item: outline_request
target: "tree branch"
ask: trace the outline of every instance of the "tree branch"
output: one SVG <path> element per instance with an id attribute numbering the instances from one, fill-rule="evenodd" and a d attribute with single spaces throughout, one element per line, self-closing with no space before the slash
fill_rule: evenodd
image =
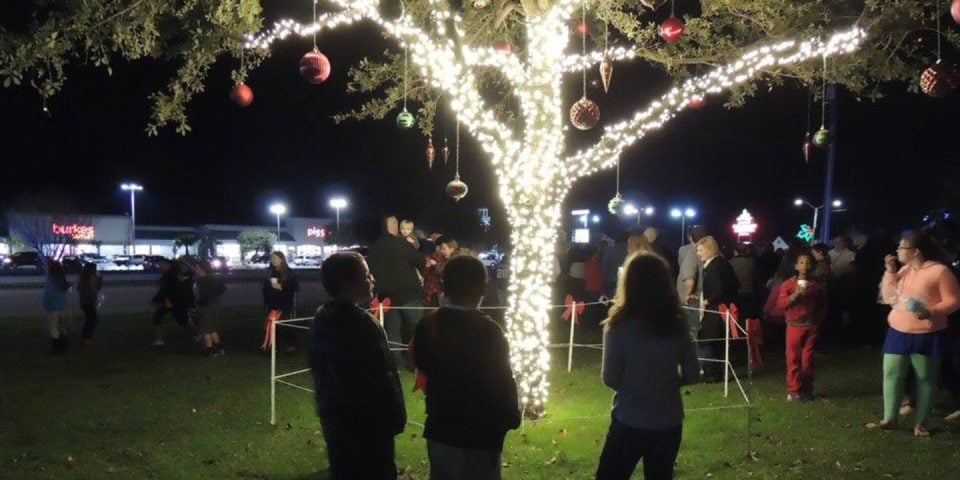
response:
<path id="1" fill-rule="evenodd" d="M 744 83 L 773 68 L 821 57 L 851 52 L 862 44 L 866 34 L 862 29 L 855 27 L 851 30 L 838 33 L 826 40 L 815 38 L 803 42 L 787 41 L 771 46 L 762 47 L 748 52 L 735 61 L 702 76 L 689 79 L 652 102 L 646 110 L 639 112 L 631 119 L 609 126 L 597 144 L 590 148 L 570 156 L 565 160 L 566 173 L 558 178 L 568 187 L 577 179 L 591 174 L 599 170 L 612 167 L 623 151 L 654 130 L 658 129 L 687 107 L 691 98 L 719 93 L 736 85 Z"/>

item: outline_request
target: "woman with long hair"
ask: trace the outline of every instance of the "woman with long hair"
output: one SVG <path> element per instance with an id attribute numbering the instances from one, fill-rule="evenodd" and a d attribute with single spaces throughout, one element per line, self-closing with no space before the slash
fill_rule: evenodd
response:
<path id="1" fill-rule="evenodd" d="M 694 383 L 699 379 L 699 367 L 694 346 L 674 288 L 671 271 L 665 260 L 652 253 L 641 253 L 628 257 L 609 316 L 605 321 L 602 376 L 604 383 L 615 391 L 611 422 L 596 474 L 598 480 L 628 480 L 642 458 L 645 478 L 651 480 L 671 479 L 682 436 L 683 406 L 680 391 L 681 384 Z"/>
<path id="2" fill-rule="evenodd" d="M 52 353 L 57 354 L 63 353 L 70 347 L 66 339 L 61 320 L 61 314 L 66 307 L 67 296 L 70 286 L 66 279 L 65 273 L 61 263 L 55 260 L 48 260 L 46 279 L 44 285 L 42 301 L 42 307 L 45 313 L 47 327 L 51 339 Z"/>
<path id="3" fill-rule="evenodd" d="M 948 355 L 947 316 L 960 308 L 960 287 L 955 276 L 945 264 L 942 249 L 932 237 L 916 230 L 903 236 L 897 249 L 897 255 L 888 255 L 885 259 L 885 271 L 880 284 L 881 301 L 892 307 L 888 317 L 889 328 L 883 347 L 883 381 L 884 415 L 882 421 L 867 423 L 868 428 L 892 429 L 896 427 L 908 370 L 913 370 L 916 378 L 914 436 L 927 438 L 931 434 L 926 424 L 934 399 L 937 383 L 937 373 L 943 358 Z"/>
<path id="4" fill-rule="evenodd" d="M 299 280 L 297 275 L 288 265 L 285 254 L 280 251 L 276 251 L 271 254 L 267 282 L 264 286 L 264 293 L 265 303 L 268 311 L 276 310 L 281 312 L 281 319 L 293 318 L 295 305 L 295 296 L 299 289 Z M 296 341 L 297 338 L 292 329 L 280 329 L 286 345 L 285 350 L 288 354 L 297 351 Z"/>
<path id="5" fill-rule="evenodd" d="M 98 321 L 98 316 L 97 309 L 100 301 L 99 294 L 102 287 L 103 281 L 102 277 L 97 273 L 97 265 L 91 262 L 83 265 L 78 281 L 77 288 L 79 297 L 80 307 L 85 316 L 82 332 L 82 339 L 84 347 L 88 348 L 93 345 L 92 336 Z"/>

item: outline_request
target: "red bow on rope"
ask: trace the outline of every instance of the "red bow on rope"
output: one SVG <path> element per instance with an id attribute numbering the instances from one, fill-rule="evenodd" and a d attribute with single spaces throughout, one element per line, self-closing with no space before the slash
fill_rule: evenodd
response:
<path id="1" fill-rule="evenodd" d="M 741 337 L 741 333 L 738 321 L 739 312 L 738 307 L 734 304 L 727 305 L 721 304 L 718 309 L 723 319 L 727 322 L 730 332 L 731 338 L 738 339 Z"/>
<path id="2" fill-rule="evenodd" d="M 381 302 L 378 298 L 374 298 L 370 305 L 370 312 L 377 313 L 382 305 L 384 313 L 387 313 L 390 309 L 392 305 L 392 300 L 388 297 Z"/>
<path id="3" fill-rule="evenodd" d="M 418 369 L 416 371 L 416 375 L 412 391 L 415 392 L 419 390 L 426 394 L 427 382 L 427 376 L 422 370 Z M 415 362 L 416 353 L 415 352 L 415 346 L 412 340 L 408 348 L 411 358 L 411 362 Z"/>
<path id="4" fill-rule="evenodd" d="M 283 313 L 279 310 L 270 310 L 266 318 L 265 325 L 265 336 L 261 346 L 261 349 L 265 351 L 271 348 L 274 341 L 273 334 L 274 329 L 273 327 L 276 322 L 281 319 Z"/>
<path id="5" fill-rule="evenodd" d="M 579 325 L 583 314 L 585 310 L 585 302 L 576 302 L 572 295 L 568 294 L 565 299 L 566 308 L 562 314 L 562 317 L 569 322 L 575 308 L 577 317 L 576 320 L 576 324 Z"/>

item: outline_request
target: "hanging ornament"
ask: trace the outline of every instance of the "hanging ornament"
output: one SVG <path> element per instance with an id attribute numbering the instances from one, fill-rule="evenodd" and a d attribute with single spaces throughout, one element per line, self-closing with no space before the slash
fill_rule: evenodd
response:
<path id="1" fill-rule="evenodd" d="M 578 21 L 575 27 L 576 34 L 582 37 L 586 36 L 590 33 L 590 29 L 589 24 L 585 19 L 580 19 L 582 20 Z"/>
<path id="2" fill-rule="evenodd" d="M 432 141 L 432 137 L 428 136 L 426 150 L 425 150 L 428 169 L 431 169 L 435 159 L 435 149 Z"/>
<path id="3" fill-rule="evenodd" d="M 673 43 L 678 41 L 683 35 L 685 27 L 683 20 L 675 16 L 671 16 L 662 23 L 660 27 L 660 35 L 662 39 L 668 43 Z"/>
<path id="4" fill-rule="evenodd" d="M 509 42 L 505 41 L 499 41 L 495 43 L 493 47 L 498 53 L 503 54 L 509 54 L 512 52 L 512 48 Z"/>
<path id="5" fill-rule="evenodd" d="M 444 165 L 448 165 L 450 155 L 450 151 L 447 137 L 444 137 L 443 145 L 442 149 Z"/>
<path id="6" fill-rule="evenodd" d="M 445 190 L 446 194 L 456 201 L 458 201 L 466 196 L 468 192 L 468 187 L 466 183 L 460 180 L 459 174 L 455 178 L 446 185 Z"/>
<path id="7" fill-rule="evenodd" d="M 675 7 L 674 0 L 671 0 L 670 16 L 660 25 L 660 35 L 662 39 L 668 43 L 673 43 L 679 40 L 683 35 L 685 27 L 683 20 L 675 15 Z"/>
<path id="8" fill-rule="evenodd" d="M 403 111 L 397 116 L 396 121 L 397 126 L 402 129 L 408 129 L 412 128 L 415 122 L 414 116 L 407 110 L 407 102 L 408 88 L 407 84 L 408 78 L 408 50 L 404 44 L 403 86 Z"/>
<path id="9" fill-rule="evenodd" d="M 622 213 L 625 201 L 621 194 L 618 192 L 608 203 L 608 211 L 613 215 L 619 215 Z"/>
<path id="10" fill-rule="evenodd" d="M 612 79 L 613 67 L 614 67 L 613 62 L 609 55 L 605 53 L 599 67 L 602 84 L 605 93 L 608 93 L 610 85 Z"/>
<path id="11" fill-rule="evenodd" d="M 600 120 L 600 110 L 598 105 L 584 96 L 571 107 L 570 114 L 571 123 L 579 130 L 589 130 L 595 126 Z"/>
<path id="12" fill-rule="evenodd" d="M 405 109 L 397 116 L 396 121 L 397 126 L 402 129 L 408 129 L 412 128 L 415 123 L 415 117 Z"/>
<path id="13" fill-rule="evenodd" d="M 805 163 L 809 163 L 810 159 L 814 146 L 813 142 L 812 142 L 810 133 L 809 132 L 805 135 L 805 139 L 803 143 L 802 150 L 805 161 Z"/>
<path id="14" fill-rule="evenodd" d="M 666 3 L 666 0 L 640 0 L 640 3 L 646 7 L 651 10 L 655 10 L 662 6 L 662 5 Z"/>
<path id="15" fill-rule="evenodd" d="M 707 103 L 705 97 L 700 96 L 691 98 L 688 102 L 687 106 L 692 109 L 700 109 L 704 107 Z"/>
<path id="16" fill-rule="evenodd" d="M 603 88 L 605 93 L 608 93 L 611 81 L 614 66 L 613 61 L 609 54 L 609 30 L 608 25 L 605 24 L 604 29 L 604 56 L 599 66 L 599 70 Z"/>
<path id="17" fill-rule="evenodd" d="M 235 85 L 232 89 L 230 95 L 231 101 L 240 107 L 247 107 L 252 103 L 254 96 L 252 89 L 244 83 L 242 82 Z"/>
<path id="18" fill-rule="evenodd" d="M 473 7 L 477 9 L 482 9 L 488 6 L 489 4 L 489 0 L 474 0 L 473 3 Z"/>
<path id="19" fill-rule="evenodd" d="M 950 10 L 951 15 L 954 20 L 957 24 L 960 24 L 960 0 L 953 0 Z"/>
<path id="20" fill-rule="evenodd" d="M 939 62 L 925 70 L 921 75 L 920 80 L 920 87 L 923 92 L 932 97 L 941 97 L 949 95 L 955 91 L 960 85 L 960 72 L 952 65 L 941 62 Z"/>
<path id="21" fill-rule="evenodd" d="M 459 172 L 460 148 L 460 129 L 459 118 L 456 125 L 455 162 L 455 178 L 447 184 L 445 188 L 446 194 L 457 202 L 468 194 L 468 187 L 466 183 L 461 181 Z"/>
<path id="22" fill-rule="evenodd" d="M 327 80 L 331 72 L 331 65 L 327 57 L 315 48 L 315 49 L 303 55 L 300 61 L 299 68 L 300 74 L 304 80 L 312 84 L 320 84 Z"/>
<path id="23" fill-rule="evenodd" d="M 820 126 L 822 127 L 814 133 L 813 140 L 813 144 L 821 148 L 825 148 L 831 144 L 833 139 L 833 135 L 831 131 L 824 126 Z"/>

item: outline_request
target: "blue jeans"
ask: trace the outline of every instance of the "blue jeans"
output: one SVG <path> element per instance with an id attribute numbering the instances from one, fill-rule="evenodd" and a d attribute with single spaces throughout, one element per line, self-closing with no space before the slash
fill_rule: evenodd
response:
<path id="1" fill-rule="evenodd" d="M 427 445 L 430 468 L 430 480 L 501 480 L 501 452 L 493 450 L 469 449 L 454 447 L 428 439 Z"/>
<path id="2" fill-rule="evenodd" d="M 416 327 L 425 312 L 421 309 L 402 309 L 392 308 L 384 314 L 384 327 L 387 338 L 390 343 L 391 350 L 398 368 L 402 368 L 405 366 L 412 369 L 412 363 L 405 361 L 406 350 L 394 350 L 402 347 L 398 344 L 406 344 L 412 338 Z M 405 307 L 423 307 L 422 301 L 418 299 L 396 306 Z M 408 341 L 404 341 L 404 331 L 408 332 L 406 336 Z"/>
<path id="3" fill-rule="evenodd" d="M 682 435 L 682 425 L 675 428 L 659 430 L 635 429 L 613 418 L 604 445 L 596 475 L 596 480 L 629 480 L 641 458 L 643 459 L 644 480 L 669 480 L 673 478 L 673 468 L 680 447 Z"/>

